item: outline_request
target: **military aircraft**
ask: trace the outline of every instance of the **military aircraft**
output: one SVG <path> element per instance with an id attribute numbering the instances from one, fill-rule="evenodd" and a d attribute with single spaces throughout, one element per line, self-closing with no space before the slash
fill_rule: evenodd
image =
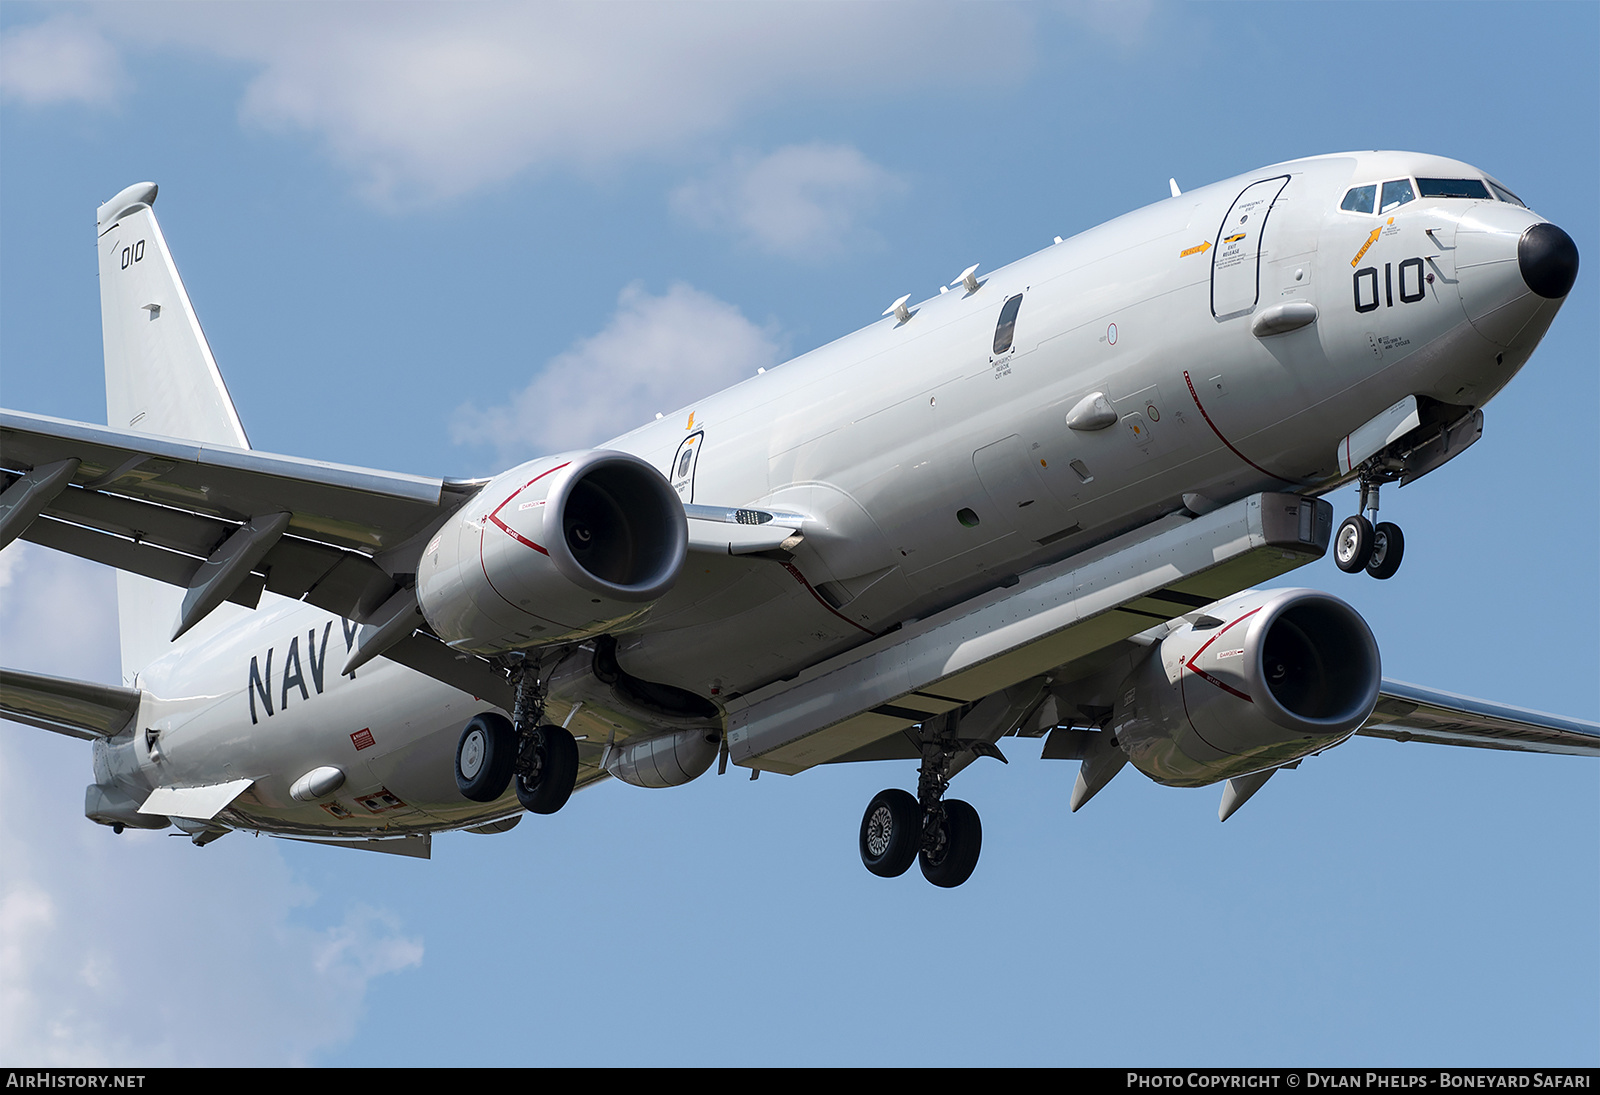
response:
<path id="1" fill-rule="evenodd" d="M 1554 319 L 1579 272 L 1575 243 L 1481 169 L 1433 155 L 1367 151 L 1289 161 L 1167 198 L 991 272 L 970 266 L 928 300 L 901 296 L 872 325 L 591 449 L 541 457 L 486 480 L 424 478 L 253 451 L 154 216 L 155 184 L 129 186 L 97 211 L 108 426 L 0 411 L 0 546 L 19 538 L 117 567 L 123 679 L 119 687 L 0 669 L 0 714 L 94 742 L 85 815 L 114 829 L 178 827 L 201 846 L 233 830 L 426 857 L 435 831 L 503 832 L 608 776 L 642 787 L 676 787 L 727 763 L 791 775 L 826 762 L 916 760 L 918 783 L 873 797 L 860 824 L 860 855 L 870 872 L 895 877 L 916 863 L 935 886 L 959 886 L 974 872 L 983 839 L 976 809 L 946 794 L 954 776 L 1012 736 L 1043 738 L 1042 757 L 1080 762 L 1071 807 L 1079 809 L 1128 764 L 1166 786 L 1222 785 L 1223 821 L 1280 770 L 1355 736 L 1600 756 L 1600 726 L 1385 680 L 1372 630 L 1348 604 L 1319 590 L 1254 588 L 1327 553 L 1349 574 L 1392 578 L 1405 553 L 1399 525 L 1378 519 L 1381 486 L 1415 482 L 1481 437 L 1484 404 L 1517 374 Z M 1357 484 L 1359 509 L 1335 528 L 1328 492 Z"/>

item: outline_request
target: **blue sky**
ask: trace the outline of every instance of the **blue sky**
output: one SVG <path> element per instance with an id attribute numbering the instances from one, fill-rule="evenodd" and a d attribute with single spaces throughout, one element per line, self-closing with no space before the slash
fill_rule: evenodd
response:
<path id="1" fill-rule="evenodd" d="M 902 293 L 925 295 L 975 261 L 992 268 L 1167 194 L 1298 155 L 1397 147 L 1457 156 L 1495 174 L 1576 239 L 1586 267 L 1542 348 L 1488 411 L 1484 441 L 1383 508 L 1407 530 L 1407 567 L 1387 584 L 1344 577 L 1326 559 L 1290 577 L 1343 595 L 1373 624 L 1389 676 L 1515 704 L 1599 719 L 1600 281 L 1600 7 L 1591 4 L 659 5 L 36 5 L 0 7 L 0 403 L 37 413 L 104 420 L 92 212 L 129 182 L 159 182 L 158 215 L 256 448 L 425 474 L 487 474 L 533 454 L 603 438 L 869 322 Z M 0 738 L 0 1056 L 13 1063 L 632 1064 L 1595 1064 L 1600 1058 L 1600 767 L 1592 761 L 1356 740 L 1277 778 L 1224 826 L 1215 821 L 1217 790 L 1164 790 L 1129 770 L 1076 816 L 1066 810 L 1075 765 L 1037 760 L 1026 743 L 962 773 L 955 790 L 982 811 L 986 849 L 974 879 L 956 892 L 866 874 L 853 846 L 870 795 L 914 780 L 911 764 L 856 765 L 749 782 L 741 769 L 666 792 L 606 784 L 502 837 L 444 836 L 428 864 L 234 835 L 202 850 L 165 835 L 108 833 L 80 816 L 90 757 L 83 743 L 8 724 Z M 114 601 L 108 572 L 19 544 L 0 555 L 0 662 L 48 672 L 115 681 Z"/>

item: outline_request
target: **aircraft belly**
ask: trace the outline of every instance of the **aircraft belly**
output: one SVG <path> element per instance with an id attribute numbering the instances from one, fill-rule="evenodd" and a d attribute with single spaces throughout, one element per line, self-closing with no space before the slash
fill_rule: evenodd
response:
<path id="1" fill-rule="evenodd" d="M 219 819 L 234 825 L 272 831 L 398 831 L 438 827 L 465 803 L 453 783 L 453 753 L 456 732 L 473 714 L 491 705 L 385 659 L 375 660 L 349 677 L 337 673 L 347 651 L 345 623 L 307 605 L 274 599 L 256 617 L 223 640 L 163 661 L 140 679 L 149 694 L 133 737 L 131 756 L 152 786 L 200 786 L 244 777 L 256 781 Z M 346 779 L 335 793 L 318 802 L 303 805 L 289 797 L 289 786 L 302 775 L 323 765 L 341 769 Z"/>

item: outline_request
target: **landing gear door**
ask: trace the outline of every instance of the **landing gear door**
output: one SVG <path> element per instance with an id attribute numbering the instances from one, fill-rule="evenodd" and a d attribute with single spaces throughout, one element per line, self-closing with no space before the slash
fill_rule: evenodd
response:
<path id="1" fill-rule="evenodd" d="M 671 484 L 684 503 L 692 503 L 694 499 L 694 477 L 704 436 L 703 431 L 698 431 L 683 440 L 675 454 L 668 475 Z"/>
<path id="2" fill-rule="evenodd" d="M 1213 252 L 1211 305 L 1213 316 L 1220 320 L 1248 314 L 1255 308 L 1259 297 L 1259 272 L 1264 234 L 1273 204 L 1290 179 L 1285 175 L 1253 183 L 1241 192 L 1222 221 Z"/>

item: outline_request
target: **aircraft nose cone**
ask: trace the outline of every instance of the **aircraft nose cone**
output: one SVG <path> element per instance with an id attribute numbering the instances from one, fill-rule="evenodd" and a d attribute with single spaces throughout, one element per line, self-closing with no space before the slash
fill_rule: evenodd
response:
<path id="1" fill-rule="evenodd" d="M 1578 252 L 1573 239 L 1564 231 L 1550 222 L 1530 226 L 1522 235 L 1518 244 L 1518 263 L 1523 280 L 1532 291 L 1547 299 L 1560 299 L 1567 295 L 1575 281 L 1579 265 Z"/>

